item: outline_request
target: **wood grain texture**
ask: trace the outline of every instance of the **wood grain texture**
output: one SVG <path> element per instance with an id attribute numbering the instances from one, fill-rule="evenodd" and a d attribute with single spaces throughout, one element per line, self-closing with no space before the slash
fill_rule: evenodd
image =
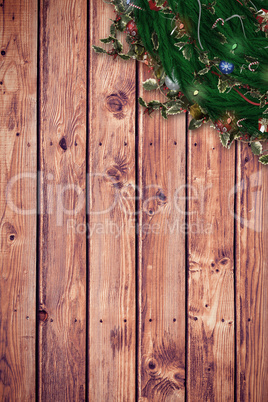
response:
<path id="1" fill-rule="evenodd" d="M 39 399 L 43 401 L 85 400 L 86 334 L 86 211 L 85 195 L 86 179 L 86 98 L 87 32 L 87 0 L 61 0 L 57 1 L 41 0 L 40 8 L 40 166 L 42 174 L 40 180 L 40 201 L 41 205 L 40 232 L 40 282 L 39 385 Z"/>
<path id="2" fill-rule="evenodd" d="M 187 400 L 192 401 L 234 401 L 234 363 L 235 359 L 234 330 L 234 263 L 233 258 L 234 224 L 233 212 L 234 204 L 229 204 L 229 194 L 235 183 L 235 149 L 227 150 L 220 145 L 218 134 L 207 126 L 195 131 L 188 133 L 188 213 L 188 339 Z"/>
<path id="3" fill-rule="evenodd" d="M 1 2 L 0 7 L 0 173 L 0 293 L 0 401 L 35 401 L 35 341 L 36 307 L 35 299 L 36 283 L 36 192 L 37 171 L 36 152 L 37 135 L 36 124 L 37 112 L 36 105 L 37 83 L 37 1 L 33 0 Z"/>
<path id="4" fill-rule="evenodd" d="M 91 46 L 109 34 L 109 18 L 114 19 L 113 7 L 100 0 L 40 0 L 39 39 L 37 0 L 0 1 L 0 352 L 0 401 L 71 401 L 190 401 L 253 401 L 268 401 L 268 294 L 268 241 L 268 170 L 258 162 L 247 145 L 238 145 L 235 167 L 235 147 L 228 151 L 220 145 L 217 133 L 206 126 L 186 134 L 186 115 L 171 117 L 166 121 L 156 112 L 150 117 L 144 114 L 144 109 L 136 106 L 137 92 L 147 100 L 158 98 L 159 93 L 142 91 L 142 81 L 151 76 L 144 65 L 138 67 L 138 89 L 136 85 L 136 63 L 93 53 Z M 37 157 L 40 165 L 38 278 L 36 273 L 37 193 Z M 37 40 L 40 44 L 39 101 L 39 135 L 37 124 Z M 36 282 L 39 286 L 39 303 L 36 307 Z M 40 154 L 36 154 L 38 134 L 40 142 Z M 39 319 L 36 348 L 36 315 Z M 88 190 L 86 206 L 86 183 Z"/>
<path id="5" fill-rule="evenodd" d="M 139 175 L 138 179 L 140 191 L 139 210 L 140 214 L 139 225 L 139 334 L 138 389 L 140 401 L 184 401 L 185 391 L 185 205 L 185 193 L 186 173 L 185 166 L 186 132 L 185 115 L 172 117 L 167 121 L 162 118 L 159 112 L 155 112 L 153 119 L 144 114 L 144 109 L 140 107 L 139 120 Z M 140 70 L 139 82 L 145 81 L 151 75 L 147 73 L 148 67 L 144 66 Z M 160 98 L 158 93 L 142 93 L 146 100 Z"/>
<path id="6" fill-rule="evenodd" d="M 135 396 L 135 265 L 135 66 L 135 61 L 124 62 L 108 56 L 101 57 L 93 52 L 91 46 L 99 44 L 99 39 L 109 35 L 108 18 L 114 18 L 113 8 L 101 1 L 93 0 L 91 4 L 90 23 L 90 86 L 89 135 L 90 139 L 89 150 L 89 261 L 90 280 L 89 285 L 90 302 L 89 313 L 89 401 L 135 401 Z"/>
<path id="7" fill-rule="evenodd" d="M 237 401 L 268 401 L 268 384 L 267 380 L 268 366 L 268 299 L 267 295 L 268 283 L 268 244 L 267 240 L 268 234 L 267 226 L 268 220 L 268 174 L 267 167 L 261 165 L 253 154 L 247 144 L 239 146 L 238 154 L 237 185 L 235 193 L 237 209 L 236 224 L 236 297 L 237 329 Z"/>

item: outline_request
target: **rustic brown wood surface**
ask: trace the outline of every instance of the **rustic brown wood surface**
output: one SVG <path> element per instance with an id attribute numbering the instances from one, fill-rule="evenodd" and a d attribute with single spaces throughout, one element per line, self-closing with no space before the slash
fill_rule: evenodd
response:
<path id="1" fill-rule="evenodd" d="M 198 130 L 188 133 L 188 159 L 189 163 L 188 178 L 188 254 L 188 353 L 187 397 L 188 401 L 232 401 L 234 396 L 235 350 L 234 323 L 234 261 L 233 257 L 234 233 L 234 219 L 232 215 L 234 204 L 228 205 L 228 199 L 229 193 L 235 185 L 235 149 L 228 150 L 223 148 L 216 133 L 205 126 Z"/>
<path id="2" fill-rule="evenodd" d="M 109 18 L 114 18 L 113 8 L 101 0 L 15 1 L 0 1 L 0 258 L 0 399 L 4 401 L 84 401 L 225 401 L 267 401 L 268 345 L 268 323 L 267 276 L 268 168 L 260 165 L 246 144 L 226 151 L 220 144 L 217 133 L 206 125 L 197 131 L 187 132 L 185 114 L 164 120 L 155 112 L 150 118 L 137 103 L 137 97 L 143 95 L 148 100 L 160 95 L 143 92 L 141 82 L 150 76 L 147 66 L 94 54 L 91 46 L 109 34 Z M 36 182 L 40 169 L 38 197 Z M 25 215 L 18 209 L 32 210 Z"/>
<path id="3" fill-rule="evenodd" d="M 109 56 L 99 57 L 93 52 L 90 46 L 89 138 L 89 240 L 89 293 L 90 297 L 89 308 L 89 400 L 96 401 L 135 401 L 135 353 L 136 349 L 135 278 L 135 81 L 135 62 L 129 63 L 119 60 L 115 61 Z M 90 45 L 97 44 L 99 39 L 109 35 L 108 19 L 114 17 L 113 9 L 102 2 L 96 0 L 91 2 L 90 37 Z M 101 21 L 97 25 L 94 21 Z"/>
<path id="4" fill-rule="evenodd" d="M 139 397 L 149 401 L 162 400 L 183 401 L 185 396 L 185 226 L 185 195 L 186 173 L 185 169 L 186 133 L 186 119 L 184 114 L 178 118 L 172 118 L 165 120 L 158 114 L 151 119 L 144 115 L 144 109 L 140 107 L 139 114 L 139 141 L 138 145 L 139 171 L 138 183 L 139 189 L 139 252 L 138 256 L 139 272 L 139 300 L 138 389 Z M 141 82 L 150 77 L 147 66 L 140 67 L 139 81 Z M 142 91 L 140 95 L 152 100 L 159 95 L 154 92 L 149 95 Z"/>
<path id="5" fill-rule="evenodd" d="M 268 216 L 268 181 L 267 168 L 259 164 L 252 154 L 250 148 L 246 144 L 239 148 L 239 153 L 237 175 L 237 186 L 234 195 L 236 199 L 236 212 L 237 216 L 236 225 L 237 230 L 236 243 L 236 299 L 237 333 L 237 400 L 246 401 L 268 401 L 268 384 L 267 380 L 268 364 L 268 300 L 267 296 L 268 280 L 267 262 L 268 256 L 268 232 L 267 228 Z"/>
<path id="6" fill-rule="evenodd" d="M 54 2 L 42 0 L 40 6 L 40 161 L 40 167 L 42 174 L 40 178 L 40 200 L 41 208 L 40 231 L 39 290 L 40 294 L 39 315 L 40 319 L 39 348 L 39 400 L 85 400 L 86 344 L 86 237 L 83 228 L 86 223 L 86 205 L 85 201 L 86 175 L 86 117 L 87 25 L 87 0 L 61 0 Z"/>
<path id="7" fill-rule="evenodd" d="M 0 7 L 0 175 L 0 315 L 0 401 L 35 401 L 35 347 L 36 305 L 35 301 L 36 287 L 36 191 L 37 169 L 36 91 L 37 85 L 37 1 L 33 0 L 1 2 Z"/>

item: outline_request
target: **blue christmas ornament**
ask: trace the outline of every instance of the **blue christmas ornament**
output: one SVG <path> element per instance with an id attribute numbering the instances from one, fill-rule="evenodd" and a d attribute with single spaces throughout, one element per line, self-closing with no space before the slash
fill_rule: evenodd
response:
<path id="1" fill-rule="evenodd" d="M 219 65 L 219 67 L 220 71 L 224 74 L 229 74 L 233 72 L 234 70 L 234 64 L 224 61 L 221 61 Z"/>

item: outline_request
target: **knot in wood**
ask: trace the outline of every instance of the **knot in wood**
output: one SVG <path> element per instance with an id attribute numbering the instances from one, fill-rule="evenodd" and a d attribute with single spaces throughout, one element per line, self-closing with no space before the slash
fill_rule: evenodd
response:
<path id="1" fill-rule="evenodd" d="M 151 356 L 147 358 L 145 364 L 146 371 L 147 371 L 149 375 L 154 377 L 160 374 L 159 371 L 159 365 L 157 361 L 154 357 Z"/>
<path id="2" fill-rule="evenodd" d="M 48 313 L 44 310 L 39 310 L 38 314 L 39 320 L 43 322 L 47 321 L 48 317 Z"/>
<path id="3" fill-rule="evenodd" d="M 9 244 L 13 242 L 16 238 L 17 234 L 17 232 L 15 228 L 11 223 L 7 222 L 3 225 L 3 227 L 2 231 L 4 232 L 7 237 Z"/>
<path id="4" fill-rule="evenodd" d="M 110 331 L 110 342 L 113 353 L 113 355 L 114 357 L 116 352 L 120 352 L 122 350 L 124 343 L 128 341 L 126 333 L 124 330 L 124 328 L 118 327 L 117 328 L 115 327 L 114 329 Z"/>
<path id="5" fill-rule="evenodd" d="M 166 400 L 172 397 L 175 399 L 178 390 L 185 387 L 185 370 L 183 356 L 178 353 L 177 346 L 173 341 L 166 338 L 164 342 L 154 348 L 154 351 L 150 354 L 144 357 L 143 366 L 148 376 L 147 384 L 144 389 L 144 395 L 150 400 Z"/>
<path id="6" fill-rule="evenodd" d="M 154 216 L 158 209 L 157 200 L 156 201 L 155 196 L 154 196 L 144 201 L 143 206 L 143 211 L 152 218 Z"/>
<path id="7" fill-rule="evenodd" d="M 64 150 L 64 153 L 67 149 L 67 145 L 65 137 L 62 137 L 59 143 L 60 147 Z"/>
<path id="8" fill-rule="evenodd" d="M 123 119 L 125 117 L 124 110 L 128 102 L 128 97 L 124 92 L 120 91 L 118 93 L 114 93 L 106 97 L 106 106 L 109 112 L 113 113 L 115 118 L 119 119 Z"/>
<path id="9" fill-rule="evenodd" d="M 226 258 L 224 258 L 219 261 L 219 265 L 220 264 L 224 266 L 231 262 L 230 258 L 224 257 Z"/>
<path id="10" fill-rule="evenodd" d="M 157 200 L 157 204 L 161 206 L 165 205 L 167 202 L 167 198 L 164 193 L 164 191 L 160 188 L 159 188 L 156 193 Z"/>
<path id="11" fill-rule="evenodd" d="M 124 185 L 125 180 L 126 182 L 126 170 L 123 166 L 117 165 L 113 165 L 106 170 L 106 173 L 108 181 L 110 181 L 113 186 L 119 189 L 121 189 Z"/>
<path id="12" fill-rule="evenodd" d="M 123 110 L 123 104 L 120 98 L 117 94 L 113 94 L 107 97 L 107 106 L 109 111 L 113 113 L 117 113 Z"/>
<path id="13" fill-rule="evenodd" d="M 215 268 L 215 272 L 218 273 L 228 270 L 232 270 L 233 268 L 232 260 L 230 258 L 226 257 L 224 257 L 217 261 Z"/>
<path id="14" fill-rule="evenodd" d="M 185 369 L 181 367 L 182 368 L 177 368 L 177 370 L 174 375 L 174 378 L 179 388 L 184 388 L 185 386 Z"/>

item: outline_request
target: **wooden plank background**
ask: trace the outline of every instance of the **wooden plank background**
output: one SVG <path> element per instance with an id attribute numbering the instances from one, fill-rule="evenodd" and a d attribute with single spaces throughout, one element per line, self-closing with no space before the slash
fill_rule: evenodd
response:
<path id="1" fill-rule="evenodd" d="M 0 398 L 4 401 L 84 401 L 268 401 L 268 302 L 267 243 L 268 203 L 268 170 L 254 158 L 247 144 L 235 146 L 229 151 L 221 147 L 217 134 L 206 125 L 194 132 L 187 131 L 188 116 L 184 114 L 164 120 L 156 112 L 150 119 L 137 104 L 137 96 L 143 96 L 148 100 L 160 95 L 155 93 L 143 93 L 141 82 L 150 76 L 147 67 L 93 53 L 92 46 L 109 33 L 109 19 L 114 17 L 113 8 L 100 0 L 73 0 L 52 2 L 48 0 L 0 1 L 0 341 Z"/>

